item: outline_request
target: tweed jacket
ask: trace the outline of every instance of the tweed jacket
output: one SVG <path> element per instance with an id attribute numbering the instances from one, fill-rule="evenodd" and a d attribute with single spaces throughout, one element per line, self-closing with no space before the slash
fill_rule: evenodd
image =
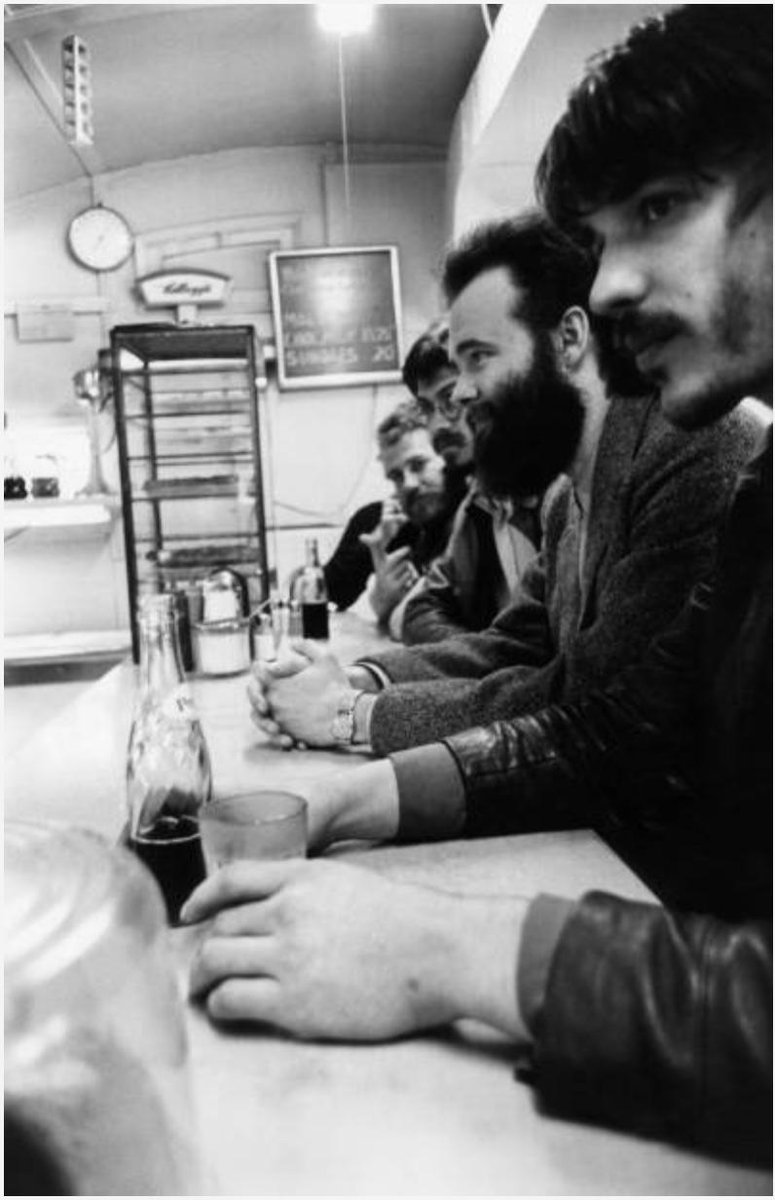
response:
<path id="1" fill-rule="evenodd" d="M 743 407 L 701 433 L 680 431 L 664 420 L 654 399 L 613 399 L 603 424 L 594 467 L 582 579 L 574 555 L 566 553 L 573 530 L 574 495 L 569 480 L 558 486 L 546 507 L 542 550 L 524 575 L 518 597 L 485 631 L 455 637 L 433 645 L 396 649 L 362 659 L 366 667 L 373 663 L 392 683 L 375 698 L 369 737 L 377 755 L 434 741 L 473 726 L 533 711 L 553 702 L 573 700 L 606 683 L 641 656 L 652 637 L 675 618 L 693 585 L 710 570 L 716 547 L 718 522 L 726 507 L 737 472 L 752 453 L 762 428 L 761 419 Z"/>

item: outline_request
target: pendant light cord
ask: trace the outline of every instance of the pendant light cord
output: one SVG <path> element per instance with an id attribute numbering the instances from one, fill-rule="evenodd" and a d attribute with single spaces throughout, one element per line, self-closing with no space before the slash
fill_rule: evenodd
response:
<path id="1" fill-rule="evenodd" d="M 350 235 L 351 211 L 349 150 L 348 135 L 346 85 L 344 51 L 344 37 L 340 34 L 338 40 L 338 68 L 343 161 L 345 208 L 348 239 Z"/>

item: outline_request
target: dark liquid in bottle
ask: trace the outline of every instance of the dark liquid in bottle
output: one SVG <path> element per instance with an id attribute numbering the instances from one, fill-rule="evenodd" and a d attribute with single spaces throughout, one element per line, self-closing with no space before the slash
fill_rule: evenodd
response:
<path id="1" fill-rule="evenodd" d="M 205 877 L 206 873 L 198 825 L 195 819 L 186 816 L 178 817 L 161 817 L 151 829 L 144 832 L 142 837 L 129 837 L 128 846 L 149 869 L 161 888 L 167 909 L 168 921 L 173 925 L 178 923 L 181 907 L 193 890 Z"/>
<path id="2" fill-rule="evenodd" d="M 327 639 L 329 635 L 328 607 L 326 602 L 301 603 L 301 614 L 303 637 L 313 639 Z"/>

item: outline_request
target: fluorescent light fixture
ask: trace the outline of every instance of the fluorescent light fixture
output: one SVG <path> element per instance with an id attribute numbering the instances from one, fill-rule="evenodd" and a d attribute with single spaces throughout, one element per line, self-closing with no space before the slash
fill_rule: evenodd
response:
<path id="1" fill-rule="evenodd" d="M 328 3 L 320 3 L 316 5 L 319 25 L 327 32 L 344 36 L 367 31 L 372 23 L 376 5 L 372 3 L 367 3 L 362 0 L 350 0 L 350 2 Z"/>

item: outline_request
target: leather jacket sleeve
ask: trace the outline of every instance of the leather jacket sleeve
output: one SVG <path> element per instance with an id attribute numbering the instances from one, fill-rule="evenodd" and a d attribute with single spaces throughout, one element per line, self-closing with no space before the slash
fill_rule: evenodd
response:
<path id="1" fill-rule="evenodd" d="M 635 903 L 600 893 L 590 893 L 578 904 L 564 925 L 552 960 L 543 1004 L 536 1017 L 533 1062 L 536 1086 L 546 1107 L 561 1114 L 611 1124 L 652 1136 L 673 1139 L 747 1161 L 766 1162 L 772 1148 L 771 1079 L 772 936 L 770 923 L 727 924 L 711 917 L 677 915 L 655 906 Z"/>
<path id="2" fill-rule="evenodd" d="M 660 804 L 671 809 L 671 821 L 677 820 L 676 808 L 692 800 L 685 777 L 676 768 L 682 757 L 682 745 L 689 732 L 687 718 L 697 692 L 700 640 L 712 589 L 699 584 L 678 621 L 653 644 L 642 664 L 627 671 L 606 692 L 595 692 L 575 704 L 553 706 L 520 718 L 481 726 L 445 739 L 463 777 L 467 797 L 466 836 L 488 836 L 616 819 L 616 805 L 621 802 L 627 805 L 627 821 L 632 821 L 640 791 L 649 806 L 658 794 Z"/>

